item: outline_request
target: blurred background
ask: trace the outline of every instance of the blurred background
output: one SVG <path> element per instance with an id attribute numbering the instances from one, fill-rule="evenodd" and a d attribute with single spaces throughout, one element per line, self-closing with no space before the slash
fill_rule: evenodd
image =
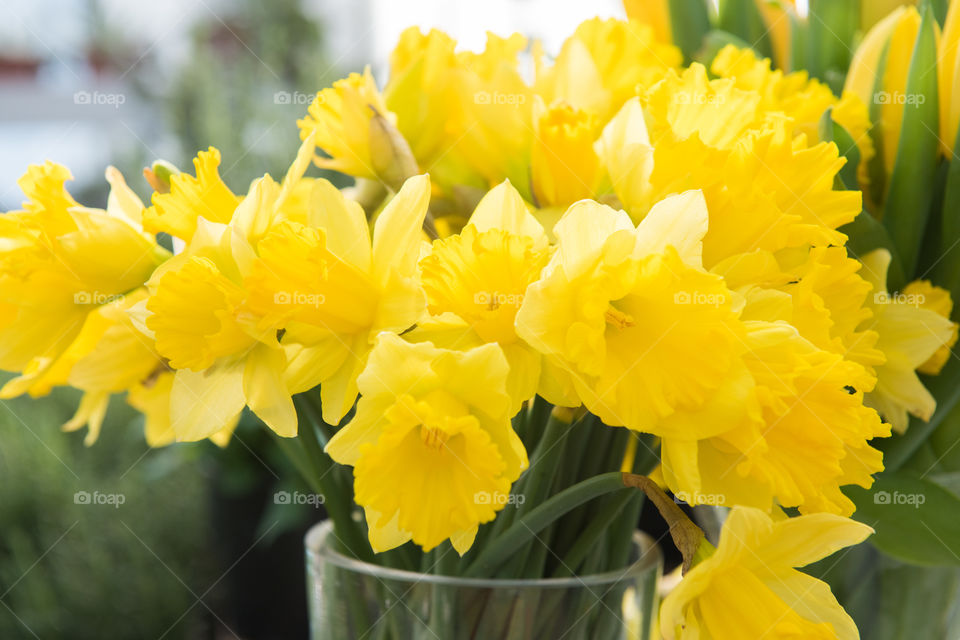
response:
<path id="1" fill-rule="evenodd" d="M 4 0 L 0 11 L 0 212 L 19 208 L 23 197 L 16 183 L 29 164 L 51 160 L 68 166 L 76 180 L 67 186 L 79 203 L 100 208 L 106 204 L 105 166 L 116 165 L 146 202 L 151 192 L 140 172 L 159 157 L 187 169 L 197 151 L 214 145 L 224 154 L 220 173 L 234 192 L 245 192 L 251 180 L 265 173 L 282 176 L 299 143 L 296 125 L 317 90 L 369 63 L 382 86 L 388 56 L 400 31 L 411 25 L 443 28 L 466 48 L 481 49 L 488 29 L 503 35 L 516 31 L 541 40 L 552 53 L 582 19 L 624 15 L 619 0 L 559 3 L 548 0 L 409 0 L 401 3 L 388 0 L 168 0 L 158 3 L 100 0 Z M 40 401 L 26 398 L 0 402 L 0 638 L 108 638 L 271 639 L 307 637 L 302 533 L 322 517 L 322 508 L 282 503 L 276 496 L 303 490 L 264 430 L 248 419 L 225 450 L 206 442 L 151 450 L 144 443 L 142 418 L 120 401 L 112 404 L 99 442 L 84 448 L 82 432 L 63 434 L 59 428 L 72 414 L 79 397 L 63 389 Z"/>

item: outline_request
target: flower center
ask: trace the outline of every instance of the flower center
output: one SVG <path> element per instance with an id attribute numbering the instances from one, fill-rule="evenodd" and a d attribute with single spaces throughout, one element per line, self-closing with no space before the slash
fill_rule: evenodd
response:
<path id="1" fill-rule="evenodd" d="M 443 429 L 423 424 L 420 429 L 421 438 L 424 445 L 433 450 L 438 452 L 443 449 L 449 436 Z"/>
<path id="2" fill-rule="evenodd" d="M 606 323 L 619 329 L 623 329 L 634 326 L 635 320 L 632 316 L 617 309 L 610 304 L 604 315 Z"/>

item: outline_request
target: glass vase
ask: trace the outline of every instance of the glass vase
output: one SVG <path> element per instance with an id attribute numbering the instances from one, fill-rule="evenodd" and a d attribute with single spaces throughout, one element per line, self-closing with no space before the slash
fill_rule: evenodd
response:
<path id="1" fill-rule="evenodd" d="M 658 602 L 657 589 L 662 567 L 662 555 L 649 537 L 635 532 L 630 563 L 625 569 L 595 575 L 545 579 L 471 579 L 410 572 L 370 564 L 347 557 L 335 549 L 331 522 L 324 522 L 311 529 L 306 538 L 311 637 L 315 640 L 622 640 L 652 640 Z"/>

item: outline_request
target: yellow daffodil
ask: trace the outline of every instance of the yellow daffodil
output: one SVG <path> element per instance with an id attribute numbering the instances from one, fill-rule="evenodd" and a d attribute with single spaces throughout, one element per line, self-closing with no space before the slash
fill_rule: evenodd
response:
<path id="1" fill-rule="evenodd" d="M 285 216 L 291 212 L 284 202 L 291 199 L 313 152 L 313 136 L 307 138 L 281 186 L 267 176 L 254 182 L 249 193 L 227 217 L 228 223 L 214 222 L 202 215 L 203 202 L 193 203 L 186 199 L 179 208 L 185 218 L 193 219 L 197 225 L 183 251 L 151 275 L 149 299 L 132 312 L 138 319 L 138 326 L 156 345 L 156 350 L 176 371 L 170 393 L 170 420 L 179 440 L 197 440 L 231 429 L 244 405 L 249 405 L 272 429 L 285 436 L 296 434 L 296 415 L 284 380 L 286 357 L 277 337 L 277 328 L 260 326 L 248 308 L 243 281 L 257 255 L 255 250 L 273 223 L 296 224 Z"/>
<path id="2" fill-rule="evenodd" d="M 294 392 L 308 390 L 320 382 L 324 420 L 336 425 L 351 408 L 357 396 L 357 377 L 363 369 L 374 338 L 382 331 L 402 332 L 413 326 L 424 311 L 426 301 L 418 280 L 417 263 L 421 249 L 421 230 L 430 194 L 430 181 L 426 175 L 410 178 L 377 217 L 372 236 L 362 210 L 325 181 L 317 181 L 310 225 L 286 221 L 281 222 L 259 242 L 242 285 L 248 294 L 244 308 L 258 318 L 258 331 L 283 331 L 283 345 L 301 345 L 305 348 L 294 347 L 298 363 L 295 374 L 288 374 L 288 383 Z"/>
<path id="3" fill-rule="evenodd" d="M 691 189 L 702 189 L 710 214 L 710 226 L 703 240 L 703 263 L 709 268 L 732 256 L 759 250 L 773 251 L 812 244 L 843 244 L 844 236 L 835 229 L 853 220 L 862 208 L 860 192 L 834 191 L 834 177 L 843 165 L 835 145 L 823 143 L 808 147 L 801 136 L 794 138 L 791 122 L 780 113 L 762 111 L 760 93 L 738 89 L 732 79 L 709 80 L 703 67 L 695 64 L 680 76 L 672 72 L 640 101 L 643 107 L 629 101 L 601 137 L 601 152 L 613 189 L 634 220 L 641 220 L 655 202 L 673 193 Z"/>
<path id="4" fill-rule="evenodd" d="M 859 173 L 862 184 L 867 180 L 867 167 L 875 152 L 869 132 L 871 127 L 867 105 L 855 93 L 845 92 L 841 99 L 837 100 L 830 89 L 824 84 L 808 77 L 805 71 L 789 73 L 771 69 L 769 60 L 759 59 L 751 49 L 739 49 L 732 45 L 726 45 L 717 55 L 711 65 L 711 71 L 719 77 L 733 79 L 737 88 L 757 92 L 761 95 L 760 109 L 772 112 L 782 112 L 793 119 L 793 131 L 795 136 L 803 134 L 809 142 L 814 143 L 819 137 L 819 127 L 821 118 L 826 109 L 833 108 L 832 119 L 845 128 L 857 144 L 861 158 Z"/>
<path id="5" fill-rule="evenodd" d="M 450 141 L 451 152 L 464 158 L 468 165 L 487 182 L 482 186 L 487 188 L 508 179 L 529 199 L 530 148 L 533 138 L 532 110 L 534 92 L 524 78 L 520 68 L 519 54 L 527 42 L 518 33 L 508 38 L 501 38 L 489 33 L 484 51 L 479 53 L 461 52 L 458 57 L 460 68 L 457 78 L 459 120 L 454 138 Z"/>
<path id="6" fill-rule="evenodd" d="M 787 324 L 749 321 L 745 345 L 750 349 L 744 360 L 754 386 L 744 419 L 724 432 L 703 439 L 678 429 L 664 438 L 662 443 L 663 477 L 669 487 L 691 503 L 750 505 L 768 511 L 776 504 L 787 507 L 798 507 L 804 513 L 824 511 L 849 515 L 855 507 L 839 488 L 850 483 L 870 487 L 873 473 L 883 470 L 880 452 L 868 446 L 870 439 L 889 435 L 889 427 L 882 424 L 875 411 L 864 406 L 863 395 L 874 385 L 870 373 L 863 367 L 836 354 L 817 349 Z M 705 412 L 700 419 L 711 419 Z"/>
<path id="7" fill-rule="evenodd" d="M 69 385 L 85 392 L 77 413 L 65 426 L 66 430 L 74 430 L 88 424 L 89 428 L 86 443 L 91 444 L 97 439 L 111 394 L 125 391 L 146 379 L 163 366 L 151 342 L 134 328 L 126 312 L 130 307 L 146 297 L 146 291 L 141 288 L 125 296 L 119 295 L 108 303 L 98 306 L 87 315 L 81 330 L 67 348 L 46 367 L 38 367 L 25 370 L 21 376 L 7 383 L 0 394 L 6 398 L 26 392 L 34 396 L 46 395 L 54 386 Z"/>
<path id="8" fill-rule="evenodd" d="M 928 280 L 918 280 L 910 283 L 904 288 L 903 293 L 907 301 L 915 303 L 921 308 L 933 311 L 944 318 L 950 319 L 953 308 L 953 303 L 949 291 L 931 284 Z M 958 340 L 958 323 L 953 323 L 952 336 L 925 362 L 917 368 L 918 372 L 928 375 L 938 375 L 951 356 L 951 350 Z"/>
<path id="9" fill-rule="evenodd" d="M 307 116 L 297 122 L 302 140 L 306 140 L 311 134 L 315 136 L 316 146 L 328 154 L 329 158 L 316 157 L 315 161 L 318 166 L 342 172 L 352 176 L 379 179 L 381 158 L 375 157 L 378 135 L 375 121 L 378 117 L 391 126 L 396 124 L 396 115 L 389 111 L 368 67 L 361 73 L 352 73 L 347 78 L 336 81 L 332 87 L 321 90 L 309 107 Z"/>
<path id="10" fill-rule="evenodd" d="M 522 443 L 513 431 L 509 419 L 510 399 L 506 392 L 507 363 L 498 345 L 490 344 L 465 351 L 441 350 L 428 343 L 410 344 L 386 332 L 379 339 L 358 382 L 361 396 L 355 417 L 330 440 L 325 450 L 338 462 L 354 466 L 356 502 L 365 508 L 373 550 L 382 552 L 411 540 L 428 551 L 448 538 L 461 555 L 471 547 L 479 525 L 492 520 L 505 501 L 492 498 L 509 494 L 511 485 L 528 464 Z"/>
<path id="11" fill-rule="evenodd" d="M 180 440 L 202 439 L 230 427 L 245 404 L 280 435 L 295 436 L 297 427 L 291 395 L 323 382 L 324 416 L 335 425 L 348 410 L 356 397 L 356 378 L 363 365 L 371 337 L 381 330 L 402 331 L 414 323 L 423 306 L 423 294 L 415 285 L 420 231 L 430 190 L 427 177 L 412 178 L 378 217 L 371 251 L 368 227 L 362 210 L 324 180 L 313 182 L 309 206 L 293 216 L 287 201 L 295 194 L 318 135 L 311 132 L 281 186 L 266 177 L 255 182 L 227 225 L 202 219 L 184 251 L 153 275 L 144 326 L 155 337 L 157 349 L 176 371 L 171 393 L 173 426 Z M 298 361 L 293 373 L 287 372 L 290 360 Z"/>
<path id="12" fill-rule="evenodd" d="M 859 634 L 853 621 L 843 610 L 826 583 L 797 570 L 843 548 L 861 542 L 873 532 L 870 527 L 848 519 L 828 514 L 809 515 L 775 521 L 760 510 L 737 506 L 732 510 L 721 531 L 720 542 L 714 554 L 693 567 L 664 601 L 660 610 L 660 632 L 665 640 L 687 640 L 702 639 L 745 640 L 790 638 L 856 640 Z"/>
<path id="13" fill-rule="evenodd" d="M 106 211 L 80 207 L 63 187 L 70 173 L 62 166 L 51 163 L 31 167 L 20 183 L 28 198 L 23 211 L 10 212 L 0 217 L 3 241 L 0 247 L 0 305 L 5 310 L 0 325 L 0 368 L 23 373 L 5 386 L 1 394 L 6 398 L 22 393 L 45 394 L 55 385 L 70 383 L 104 395 L 86 400 L 80 413 L 101 415 L 108 392 L 124 389 L 115 379 L 136 375 L 137 367 L 152 368 L 154 357 L 131 343 L 131 352 L 115 351 L 100 360 L 109 371 L 96 371 L 94 366 L 74 366 L 95 347 L 95 340 L 115 322 L 125 303 L 125 296 L 140 288 L 160 262 L 170 255 L 139 227 L 142 205 L 113 167 L 106 172 L 112 188 Z M 95 439 L 99 418 L 91 421 L 91 437 Z M 78 415 L 71 424 L 81 426 L 87 421 Z"/>
<path id="14" fill-rule="evenodd" d="M 564 43 L 553 66 L 548 66 L 538 58 L 535 86 L 537 93 L 549 104 L 559 100 L 575 108 L 594 113 L 602 120 L 607 120 L 630 98 L 637 95 L 638 87 L 645 89 L 655 84 L 667 70 L 678 67 L 682 61 L 682 54 L 676 47 L 658 40 L 652 27 L 641 22 L 594 18 L 581 23 L 574 32 Z"/>
<path id="15" fill-rule="evenodd" d="M 534 140 L 531 152 L 531 169 L 533 189 L 537 204 L 542 207 L 558 206 L 565 207 L 576 201 L 594 196 L 602 176 L 600 162 L 593 149 L 594 144 L 600 132 L 598 119 L 592 114 L 561 103 L 547 108 L 538 96 L 534 108 Z"/>
<path id="16" fill-rule="evenodd" d="M 666 427 L 662 421 L 673 414 L 689 415 L 722 396 L 727 398 L 717 410 L 737 414 L 736 405 L 743 399 L 745 380 L 740 362 L 742 339 L 733 296 L 720 279 L 701 268 L 701 240 L 707 229 L 707 210 L 701 193 L 692 191 L 659 202 L 636 228 L 626 213 L 588 200 L 575 204 L 564 215 L 554 230 L 560 245 L 540 279 L 529 287 L 516 319 L 517 334 L 547 356 L 558 359 L 571 374 L 581 401 L 607 424 L 656 433 L 663 429 L 717 430 L 721 418 L 695 426 L 680 419 Z"/>
<path id="17" fill-rule="evenodd" d="M 168 193 L 154 193 L 151 207 L 143 211 L 144 228 L 152 233 L 164 232 L 188 242 L 196 230 L 198 218 L 203 218 L 211 222 L 228 223 L 241 199 L 234 195 L 222 180 L 218 170 L 221 160 L 220 151 L 212 147 L 206 151 L 200 151 L 194 161 L 196 177 L 183 173 L 175 174 L 170 177 L 170 189 Z"/>
<path id="18" fill-rule="evenodd" d="M 878 334 L 865 326 L 872 316 L 867 300 L 872 287 L 864 277 L 861 262 L 849 257 L 843 246 L 820 246 L 779 252 L 775 278 L 780 282 L 769 282 L 770 288 L 756 297 L 767 299 L 758 303 L 766 309 L 765 320 L 785 320 L 798 329 L 801 335 L 819 348 L 835 353 L 860 364 L 869 370 L 885 361 L 883 354 L 876 347 Z M 773 310 L 775 305 L 784 305 L 781 313 Z M 757 282 L 755 276 L 748 276 L 748 281 Z M 736 257 L 728 262 L 736 263 Z M 746 263 L 741 268 L 750 268 Z"/>
<path id="19" fill-rule="evenodd" d="M 419 162 L 427 166 L 444 151 L 444 143 L 452 132 L 451 116 L 455 116 L 456 84 L 458 62 L 455 50 L 456 42 L 444 32 L 434 29 L 424 34 L 416 27 L 411 27 L 402 32 L 390 59 L 390 79 L 384 91 L 384 101 L 386 108 L 396 115 L 398 128 L 410 142 L 413 153 Z"/>
<path id="20" fill-rule="evenodd" d="M 453 314 L 460 321 L 447 323 L 451 333 L 460 344 L 472 346 L 488 342 L 495 342 L 501 345 L 510 368 L 507 389 L 513 400 L 513 413 L 537 391 L 542 369 L 540 354 L 518 337 L 514 327 L 514 320 L 529 285 L 538 279 L 550 256 L 546 234 L 517 191 L 507 181 L 492 190 L 483 198 L 461 233 L 434 242 L 430 253 L 420 261 L 422 283 L 427 296 L 428 309 L 432 315 Z M 407 339 L 418 340 L 420 335 L 431 336 L 439 326 L 421 322 L 416 332 Z"/>
<path id="21" fill-rule="evenodd" d="M 932 371 L 943 356 L 941 349 L 946 348 L 956 339 L 956 326 L 943 313 L 949 313 L 947 292 L 918 283 L 912 285 L 909 291 L 889 293 L 885 284 L 891 257 L 887 250 L 879 249 L 864 257 L 864 276 L 873 284 L 874 292 L 867 300 L 873 315 L 866 325 L 880 336 L 876 346 L 885 355 L 885 363 L 876 367 L 877 383 L 875 390 L 866 397 L 866 403 L 876 409 L 898 434 L 906 431 L 910 414 L 924 421 L 929 420 L 936 408 L 936 401 L 915 373 L 922 367 Z"/>

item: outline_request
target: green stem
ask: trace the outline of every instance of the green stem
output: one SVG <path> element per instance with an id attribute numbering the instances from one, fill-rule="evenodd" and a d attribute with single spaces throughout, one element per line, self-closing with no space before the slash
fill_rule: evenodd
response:
<path id="1" fill-rule="evenodd" d="M 574 574 L 586 557 L 598 546 L 598 542 L 606 533 L 611 525 L 636 495 L 636 491 L 624 490 L 605 498 L 598 514 L 591 520 L 589 525 L 582 531 L 559 565 L 553 573 L 553 577 L 566 577 Z"/>
<path id="2" fill-rule="evenodd" d="M 464 572 L 465 577 L 478 577 L 487 576 L 522 545 L 528 542 L 531 537 L 572 509 L 596 497 L 622 489 L 626 486 L 622 472 L 610 472 L 583 481 L 547 499 L 518 520 L 501 535 L 491 540 Z"/>
<path id="3" fill-rule="evenodd" d="M 524 497 L 524 503 L 517 506 L 516 517 L 521 517 L 545 499 L 562 460 L 565 446 L 565 437 L 571 427 L 571 421 L 565 411 L 560 412 L 554 411 L 550 416 L 542 438 L 531 458 L 530 467 L 519 485 Z"/>
<path id="4" fill-rule="evenodd" d="M 324 453 L 318 439 L 317 428 L 310 419 L 305 419 L 307 412 L 298 396 L 295 401 L 300 419 L 300 427 L 296 441 L 300 443 L 308 464 L 306 478 L 313 488 L 324 496 L 324 506 L 335 527 L 334 531 L 340 538 L 345 547 L 359 559 L 368 562 L 374 562 L 372 550 L 361 529 L 353 519 L 352 494 L 337 479 L 339 469 L 330 457 Z M 300 470 L 304 473 L 301 465 Z"/>

